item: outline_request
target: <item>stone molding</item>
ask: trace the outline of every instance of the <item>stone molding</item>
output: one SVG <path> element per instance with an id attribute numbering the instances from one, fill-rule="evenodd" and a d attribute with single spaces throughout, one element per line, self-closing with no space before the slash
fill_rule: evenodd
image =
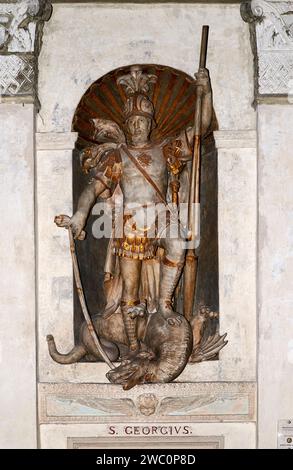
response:
<path id="1" fill-rule="evenodd" d="M 159 422 L 254 422 L 256 418 L 255 404 L 256 396 L 256 384 L 252 382 L 202 382 L 198 383 L 177 383 L 139 386 L 127 392 L 119 386 L 109 384 L 43 383 L 39 384 L 39 424 L 96 423 Z"/>
<path id="2" fill-rule="evenodd" d="M 287 96 L 293 93 L 293 2 L 271 2 L 263 0 L 253 0 L 249 1 L 243 1 L 241 5 L 241 15 L 244 21 L 250 23 L 251 42 L 254 55 L 255 69 L 255 98 L 270 96 Z"/>
<path id="3" fill-rule="evenodd" d="M 216 148 L 219 149 L 223 148 L 227 149 L 232 148 L 230 149 L 241 148 L 256 148 L 257 144 L 257 134 L 256 130 L 221 130 L 213 132 Z"/>
<path id="4" fill-rule="evenodd" d="M 78 132 L 61 132 L 59 133 L 50 132 L 46 133 L 36 133 L 36 147 L 37 151 L 52 150 L 73 150 L 75 147 L 75 143 L 78 136 Z"/>
<path id="5" fill-rule="evenodd" d="M 224 435 L 214 435 L 212 436 L 196 436 L 170 437 L 166 436 L 146 437 L 133 437 L 129 436 L 125 437 L 116 437 L 110 441 L 109 437 L 67 437 L 67 449 L 104 449 L 109 448 L 109 444 L 111 445 L 111 449 L 162 449 L 181 449 L 217 449 L 224 448 Z"/>
<path id="6" fill-rule="evenodd" d="M 218 131 L 214 131 L 213 135 L 215 140 L 216 148 L 219 149 L 223 148 L 227 149 L 244 148 L 256 148 L 257 144 L 257 134 L 255 130 L 220 130 Z M 52 132 L 46 133 L 36 133 L 36 145 L 37 151 L 54 150 L 71 150 L 75 148 L 75 143 L 78 136 L 78 132 L 62 132 L 58 133 Z"/>
<path id="7" fill-rule="evenodd" d="M 42 31 L 44 22 L 50 19 L 52 9 L 51 2 L 47 0 L 11 0 L 13 1 L 0 2 L 0 96 L 2 99 L 8 97 L 24 97 L 26 100 L 28 96 L 36 97 L 37 75 L 37 61 L 41 46 Z"/>
<path id="8" fill-rule="evenodd" d="M 239 4 L 239 0 L 182 0 L 120 0 L 117 3 L 141 4 L 146 3 L 154 4 L 159 3 L 173 3 L 198 4 L 196 3 L 203 4 L 212 3 L 225 4 Z M 113 4 L 116 2 L 113 0 L 52 0 L 53 5 L 54 4 L 62 3 L 67 4 L 71 4 L 80 3 L 85 4 L 89 3 L 96 4 Z"/>

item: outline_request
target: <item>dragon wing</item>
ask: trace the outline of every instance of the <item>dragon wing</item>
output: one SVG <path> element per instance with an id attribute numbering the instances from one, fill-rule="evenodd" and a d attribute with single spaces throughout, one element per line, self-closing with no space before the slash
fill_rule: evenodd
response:
<path id="1" fill-rule="evenodd" d="M 108 416 L 135 416 L 135 405 L 132 399 L 126 398 L 109 398 L 95 397 L 89 395 L 85 397 L 79 396 L 72 398 L 69 402 L 71 408 L 77 408 L 82 409 L 85 415 L 92 416 L 101 416 L 99 417 Z"/>
<path id="2" fill-rule="evenodd" d="M 195 346 L 189 360 L 191 362 L 200 362 L 208 360 L 214 358 L 215 356 L 228 342 L 225 338 L 226 338 L 227 334 L 221 335 L 217 332 L 215 334 L 207 337 L 207 338 L 200 342 L 200 344 Z"/>

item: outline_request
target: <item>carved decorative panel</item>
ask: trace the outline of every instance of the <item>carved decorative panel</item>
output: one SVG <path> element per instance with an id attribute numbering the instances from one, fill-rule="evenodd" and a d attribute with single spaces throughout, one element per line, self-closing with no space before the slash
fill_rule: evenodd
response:
<path id="1" fill-rule="evenodd" d="M 108 384 L 39 384 L 39 412 L 40 424 L 85 423 L 125 423 L 138 421 L 149 422 L 196 422 L 224 422 L 255 421 L 255 400 L 256 388 L 254 383 L 248 382 L 230 382 L 214 383 L 177 383 L 139 386 L 127 392 L 123 391 L 122 387 Z"/>
<path id="2" fill-rule="evenodd" d="M 0 95 L 5 96 L 30 96 L 35 94 L 35 90 L 37 75 L 37 57 L 40 50 L 42 30 L 44 21 L 49 20 L 52 10 L 51 3 L 46 0 L 18 0 L 8 2 L 0 3 Z"/>
<path id="3" fill-rule="evenodd" d="M 292 93 L 293 85 L 293 2 L 270 2 L 261 0 L 244 1 L 241 6 L 241 12 L 243 19 L 251 24 L 251 32 L 255 58 L 256 90 L 258 95 L 287 95 Z"/>

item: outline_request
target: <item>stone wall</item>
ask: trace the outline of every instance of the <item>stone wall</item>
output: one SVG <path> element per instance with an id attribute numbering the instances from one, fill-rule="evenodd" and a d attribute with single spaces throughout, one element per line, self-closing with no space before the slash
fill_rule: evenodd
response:
<path id="1" fill-rule="evenodd" d="M 288 443 L 285 438 L 278 434 L 278 427 L 281 420 L 286 423 L 292 419 L 292 392 L 293 388 L 292 373 L 292 290 L 291 283 L 293 270 L 292 253 L 292 212 L 293 194 L 291 181 L 293 169 L 291 155 L 292 135 L 291 128 L 293 116 L 292 99 L 292 86 L 293 82 L 292 59 L 293 45 L 292 34 L 293 2 L 269 2 L 261 0 L 243 3 L 242 10 L 242 17 L 250 23 L 250 27 L 255 63 L 255 101 L 257 106 L 258 156 L 258 177 L 257 192 L 258 202 L 257 285 L 258 331 L 258 446 L 262 448 L 274 448 Z"/>
<path id="2" fill-rule="evenodd" d="M 255 129 L 255 113 L 251 105 L 253 98 L 253 69 L 248 28 L 241 18 L 238 5 L 176 4 L 156 4 L 148 5 L 126 4 L 55 4 L 51 20 L 44 25 L 43 45 L 39 60 L 39 96 L 42 106 L 38 119 L 37 132 L 70 132 L 73 115 L 81 97 L 93 81 L 117 67 L 135 63 L 155 63 L 172 66 L 193 76 L 198 67 L 201 25 L 210 24 L 209 45 L 207 61 L 213 82 L 215 110 L 222 130 Z"/>
<path id="3" fill-rule="evenodd" d="M 49 3 L 42 0 L 19 0 L 1 4 L 0 34 L 1 50 L 0 56 L 1 191 L 2 236 L 0 241 L 2 324 L 0 340 L 1 378 L 1 412 L 0 447 L 82 448 L 103 446 L 107 440 L 112 446 L 139 445 L 153 445 L 152 435 L 145 438 L 142 429 L 153 423 L 158 429 L 169 425 L 168 437 L 156 439 L 157 445 L 180 446 L 188 441 L 190 447 L 227 448 L 277 447 L 278 420 L 292 418 L 292 291 L 292 186 L 291 137 L 292 107 L 290 101 L 292 43 L 292 2 L 245 1 L 241 9 L 243 21 L 237 4 L 180 3 L 148 4 L 55 3 L 51 19 Z M 65 353 L 73 346 L 73 293 L 72 272 L 66 231 L 56 228 L 53 222 L 55 214 L 72 212 L 72 156 L 76 135 L 71 129 L 72 118 L 78 102 L 91 83 L 114 68 L 133 63 L 159 63 L 180 69 L 192 75 L 197 68 L 201 24 L 210 24 L 208 63 L 213 84 L 215 110 L 219 126 L 215 139 L 218 152 L 218 187 L 220 332 L 228 332 L 229 342 L 216 361 L 188 365 L 175 384 L 139 386 L 128 392 L 105 382 L 106 365 L 85 363 L 63 366 L 52 361 L 47 352 L 46 335 L 52 332 Z M 133 436 L 126 426 L 140 426 L 140 432 Z M 17 19 L 14 30 L 9 30 L 12 15 Z M 43 46 L 39 57 L 41 31 L 43 26 Z M 30 28 L 22 28 L 27 14 Z M 150 410 L 145 410 L 145 403 L 153 403 Z M 38 80 L 34 65 L 38 62 Z M 36 94 L 37 85 L 41 109 Z"/>
<path id="4" fill-rule="evenodd" d="M 259 360 L 258 364 L 259 384 L 259 447 L 272 448 L 276 447 L 278 421 L 291 419 L 293 412 L 292 394 L 293 388 L 293 320 L 292 316 L 293 300 L 292 294 L 293 264 L 293 196 L 292 180 L 293 176 L 292 151 L 293 139 L 291 130 L 293 122 L 293 108 L 291 104 L 273 105 L 262 104 L 258 110 L 259 136 L 258 192 L 259 196 L 259 232 L 258 236 L 259 276 L 258 304 L 259 308 Z"/>
<path id="5" fill-rule="evenodd" d="M 36 363 L 37 359 L 36 342 L 36 293 L 36 263 L 37 245 L 35 235 L 35 132 L 36 68 L 41 26 L 44 20 L 48 19 L 51 11 L 50 5 L 42 0 L 0 2 L 0 89 L 1 181 L 0 185 L 2 234 L 0 244 L 1 312 L 0 345 L 0 379 L 1 383 L 0 402 L 1 423 L 0 428 L 0 448 L 35 448 L 37 444 L 37 433 L 36 384 L 37 378 Z"/>
<path id="6" fill-rule="evenodd" d="M 2 225 L 0 274 L 1 280 L 1 325 L 0 346 L 1 420 L 0 447 L 5 448 L 32 448 L 36 447 L 36 354 L 35 293 L 35 247 L 34 224 L 34 146 L 33 105 L 11 104 L 0 103 L 1 167 L 1 221 Z"/>

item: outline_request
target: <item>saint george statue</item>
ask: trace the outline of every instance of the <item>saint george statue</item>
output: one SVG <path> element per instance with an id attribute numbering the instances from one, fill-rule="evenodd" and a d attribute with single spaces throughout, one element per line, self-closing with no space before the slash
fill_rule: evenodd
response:
<path id="1" fill-rule="evenodd" d="M 196 360 L 196 354 L 213 358 L 226 343 L 223 336 L 215 334 L 203 348 L 199 349 L 201 319 L 215 314 L 204 306 L 195 324 L 189 315 L 177 312 L 174 306 L 175 291 L 186 264 L 186 253 L 193 251 L 188 246 L 188 240 L 194 239 L 194 235 L 188 232 L 189 226 L 181 206 L 189 204 L 189 213 L 192 171 L 191 162 L 194 157 L 194 148 L 198 131 L 192 126 L 182 129 L 174 135 L 157 138 L 151 138 L 156 127 L 156 110 L 149 93 L 159 77 L 155 74 L 146 72 L 143 66 L 135 65 L 116 78 L 116 85 L 124 91 L 123 121 L 120 125 L 112 119 L 92 118 L 94 143 L 85 147 L 80 154 L 83 170 L 89 174 L 89 181 L 79 198 L 76 212 L 66 223 L 76 240 L 81 237 L 90 212 L 98 197 L 112 201 L 122 200 L 121 223 L 114 219 L 105 265 L 105 278 L 106 306 L 102 314 L 94 316 L 92 320 L 104 351 L 111 361 L 121 361 L 107 373 L 107 378 L 114 383 L 121 383 L 126 390 L 139 383 L 169 382 L 179 376 L 191 356 Z M 61 363 L 74 362 L 85 356 L 91 360 L 98 360 L 101 356 L 91 337 L 88 325 L 84 324 L 81 329 L 79 344 L 67 356 L 58 353 L 52 336 L 48 337 L 49 350 L 53 359 Z M 205 135 L 211 127 L 212 113 L 212 93 L 208 69 L 200 67 L 196 77 L 194 92 L 201 96 L 199 135 Z M 185 289 L 194 300 L 194 285 L 188 285 L 188 276 L 185 280 Z"/>

